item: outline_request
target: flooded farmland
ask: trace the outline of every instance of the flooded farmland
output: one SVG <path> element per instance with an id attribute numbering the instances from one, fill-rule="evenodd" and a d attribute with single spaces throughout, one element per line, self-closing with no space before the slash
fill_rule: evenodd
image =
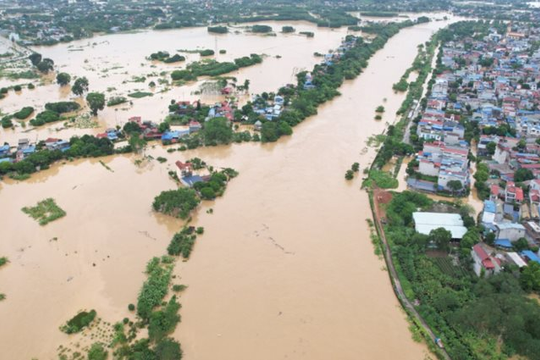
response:
<path id="1" fill-rule="evenodd" d="M 182 321 L 174 335 L 181 343 L 187 360 L 288 358 L 293 359 L 424 359 L 426 346 L 413 342 L 406 319 L 394 295 L 383 262 L 374 254 L 366 221 L 371 215 L 367 196 L 360 188 L 360 178 L 347 183 L 342 176 L 355 160 L 365 169 L 375 156 L 375 149 L 366 146 L 369 136 L 383 132 L 404 97 L 393 93 L 392 87 L 414 59 L 418 45 L 428 40 L 432 33 L 448 23 L 442 20 L 403 30 L 372 58 L 363 75 L 342 85 L 341 96 L 319 108 L 319 113 L 295 128 L 295 134 L 271 145 L 253 143 L 201 149 L 169 154 L 161 145 L 148 149 L 146 154 L 169 159 L 163 165 L 153 160 L 137 164 L 135 154 L 58 164 L 24 182 L 6 181 L 0 185 L 0 226 L 2 233 L 0 252 L 12 261 L 0 274 L 0 288 L 8 297 L 0 307 L 0 346 L 7 359 L 54 359 L 57 347 L 74 341 L 57 329 L 80 309 L 95 309 L 104 321 L 115 322 L 129 315 L 127 305 L 135 301 L 144 277 L 143 272 L 147 259 L 163 254 L 170 239 L 183 223 L 151 212 L 152 198 L 163 190 L 176 187 L 167 174 L 176 161 L 198 156 L 214 166 L 234 167 L 241 174 L 231 182 L 223 198 L 202 204 L 193 223 L 205 227 L 205 234 L 198 241 L 189 262 L 176 264 L 175 275 L 190 287 L 180 296 Z M 143 84 L 121 82 L 147 72 L 160 72 L 165 65 L 152 66 L 144 57 L 155 51 L 202 47 L 228 50 L 219 61 L 260 52 L 269 55 L 262 64 L 235 73 L 239 80 L 250 78 L 252 92 L 271 91 L 289 82 L 299 69 L 309 69 L 318 61 L 312 53 L 337 47 L 346 30 L 321 30 L 305 23 L 296 26 L 316 33 L 314 40 L 296 36 L 259 37 L 244 35 L 211 36 L 203 29 L 111 35 L 39 50 L 67 72 L 89 77 L 92 90 L 103 91 L 116 82 L 118 91 L 134 91 Z M 157 121 L 165 116 L 169 99 L 196 99 L 195 87 L 185 86 L 135 101 L 126 111 L 108 108 L 99 115 L 100 128 L 121 124 L 130 116 L 139 115 Z M 52 196 L 68 215 L 42 228 L 19 209 L 31 204 Z M 19 100 L 12 94 L 0 104 L 9 112 L 30 103 L 37 107 L 64 96 L 55 85 L 38 87 L 31 96 L 23 91 Z M 374 121 L 374 109 L 384 101 L 386 112 L 382 121 Z M 20 132 L 1 132 L 0 140 L 20 138 Z M 51 127 L 31 133 L 41 139 L 50 136 Z M 104 77 L 94 70 L 122 66 Z M 74 48 L 89 44 L 83 51 L 68 51 Z M 79 134 L 97 130 L 70 130 Z M 68 138 L 68 132 L 56 135 Z"/>

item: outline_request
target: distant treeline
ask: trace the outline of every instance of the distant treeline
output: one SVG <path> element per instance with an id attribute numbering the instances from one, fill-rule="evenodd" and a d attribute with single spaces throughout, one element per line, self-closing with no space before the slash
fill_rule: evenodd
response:
<path id="1" fill-rule="evenodd" d="M 232 72 L 244 67 L 251 66 L 262 62 L 263 61 L 261 56 L 256 54 L 251 54 L 249 57 L 247 56 L 235 59 L 234 62 L 220 62 L 213 60 L 190 63 L 185 70 L 176 70 L 171 73 L 172 79 L 176 81 L 180 80 L 185 81 L 194 81 L 200 76 L 217 76 Z"/>
<path id="2" fill-rule="evenodd" d="M 375 11 L 368 11 L 364 12 L 361 12 L 362 17 L 363 16 L 372 17 L 394 17 L 398 16 L 398 13 L 393 12 Z"/>

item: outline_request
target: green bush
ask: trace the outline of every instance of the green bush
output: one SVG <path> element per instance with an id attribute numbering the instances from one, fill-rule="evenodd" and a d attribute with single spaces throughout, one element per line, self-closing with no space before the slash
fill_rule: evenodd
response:
<path id="1" fill-rule="evenodd" d="M 52 111 L 57 113 L 59 114 L 71 112 L 76 111 L 80 109 L 80 105 L 78 103 L 70 101 L 67 101 L 63 102 L 47 103 L 45 106 L 46 110 Z"/>
<path id="2" fill-rule="evenodd" d="M 152 205 L 154 210 L 160 212 L 176 217 L 184 219 L 188 218 L 192 210 L 196 208 L 199 205 L 200 201 L 195 191 L 191 189 L 181 188 L 177 190 L 164 191 L 154 199 L 154 201 Z"/>
<path id="3" fill-rule="evenodd" d="M 176 300 L 176 296 L 174 295 L 163 309 L 158 310 L 152 312 L 149 319 L 148 334 L 150 340 L 155 341 L 159 341 L 174 331 L 179 321 L 180 323 L 180 316 L 178 315 L 178 311 L 180 308 L 180 304 Z"/>
<path id="4" fill-rule="evenodd" d="M 175 292 L 180 292 L 186 289 L 187 287 L 188 286 L 184 285 L 175 284 L 174 286 L 173 284 L 172 290 Z"/>
<path id="5" fill-rule="evenodd" d="M 34 108 L 32 107 L 23 107 L 22 109 L 17 112 L 13 114 L 14 117 L 21 120 L 28 118 L 34 111 Z"/>
<path id="6" fill-rule="evenodd" d="M 196 235 L 190 233 L 189 228 L 184 228 L 179 232 L 174 235 L 167 249 L 169 255 L 173 256 L 177 256 L 182 255 L 183 258 L 188 259 L 190 255 L 194 245 L 196 239 Z"/>
<path id="7" fill-rule="evenodd" d="M 251 27 L 251 31 L 254 33 L 268 33 L 273 31 L 271 30 L 273 30 L 271 26 L 263 25 L 254 25 Z"/>
<path id="8" fill-rule="evenodd" d="M 107 106 L 115 106 L 120 104 L 125 103 L 129 100 L 128 99 L 122 96 L 116 96 L 118 97 L 113 97 L 109 98 L 108 103 L 107 101 Z"/>
<path id="9" fill-rule="evenodd" d="M 199 52 L 200 56 L 211 56 L 215 54 L 214 50 L 209 49 L 205 49 L 200 51 Z"/>
<path id="10" fill-rule="evenodd" d="M 81 331 L 91 323 L 95 318 L 97 314 L 95 310 L 91 310 L 90 312 L 83 311 L 79 313 L 60 328 L 62 332 L 69 334 L 77 333 Z"/>
<path id="11" fill-rule="evenodd" d="M 104 347 L 101 343 L 93 343 L 88 352 L 88 360 L 106 360 L 108 356 L 108 353 Z"/>
<path id="12" fill-rule="evenodd" d="M 137 314 L 144 320 L 148 320 L 152 312 L 152 310 L 160 304 L 167 293 L 168 287 L 171 279 L 172 269 L 171 265 L 162 264 L 159 258 L 155 257 L 147 264 L 146 272 L 148 276 L 138 296 L 137 309 Z"/>
<path id="13" fill-rule="evenodd" d="M 2 128 L 9 128 L 13 127 L 12 117 L 10 116 L 4 116 L 1 121 L 1 124 Z"/>
<path id="14" fill-rule="evenodd" d="M 56 112 L 49 110 L 45 110 L 37 115 L 36 118 L 30 120 L 30 124 L 37 127 L 42 125 L 60 120 L 60 116 Z"/>
<path id="15" fill-rule="evenodd" d="M 228 28 L 225 26 L 215 26 L 213 27 L 208 27 L 207 29 L 209 33 L 213 33 L 224 34 L 228 32 Z"/>

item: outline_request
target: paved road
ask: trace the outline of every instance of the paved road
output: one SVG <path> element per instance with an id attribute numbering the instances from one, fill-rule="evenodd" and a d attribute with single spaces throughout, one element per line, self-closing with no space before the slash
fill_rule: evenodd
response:
<path id="1" fill-rule="evenodd" d="M 384 256 L 391 279 L 394 285 L 394 290 L 402 305 L 407 309 L 409 314 L 415 317 L 434 342 L 437 337 L 418 312 L 416 310 L 414 306 L 406 296 L 404 292 L 399 279 L 393 263 L 391 250 L 386 239 L 381 220 L 379 205 L 380 194 L 384 191 L 379 189 L 374 189 L 373 194 L 375 223 L 383 245 Z M 451 360 L 445 349 L 439 349 L 440 352 L 446 360 Z"/>

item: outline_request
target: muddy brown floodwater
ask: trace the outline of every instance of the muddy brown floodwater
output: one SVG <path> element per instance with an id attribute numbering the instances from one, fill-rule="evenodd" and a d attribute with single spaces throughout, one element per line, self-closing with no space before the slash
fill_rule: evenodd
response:
<path id="1" fill-rule="evenodd" d="M 365 144 L 368 138 L 383 131 L 386 122 L 390 122 L 404 97 L 393 93 L 392 85 L 413 61 L 419 44 L 427 41 L 433 32 L 448 23 L 439 21 L 403 30 L 369 61 L 370 65 L 358 79 L 344 83 L 341 96 L 321 107 L 318 114 L 296 127 L 294 135 L 274 144 L 262 145 L 255 143 L 199 149 L 183 153 L 168 153 L 160 145 L 148 149 L 147 154 L 166 157 L 168 162 L 161 164 L 155 161 L 135 165 L 135 156 L 120 156 L 101 159 L 111 170 L 94 159 L 56 165 L 21 183 L 6 181 L 0 185 L 0 255 L 9 257 L 11 262 L 0 271 L 0 291 L 8 296 L 0 305 L 0 347 L 6 359 L 55 359 L 57 346 L 76 341 L 57 329 L 80 309 L 94 309 L 106 321 L 115 322 L 129 315 L 127 304 L 134 303 L 144 278 L 143 272 L 147 259 L 163 254 L 171 237 L 182 225 L 181 221 L 154 214 L 150 207 L 153 197 L 161 191 L 176 187 L 166 174 L 176 161 L 198 156 L 214 166 L 234 167 L 241 174 L 230 183 L 224 197 L 202 205 L 193 223 L 206 229 L 189 261 L 177 263 L 175 270 L 179 282 L 190 286 L 181 296 L 182 320 L 174 335 L 181 343 L 187 360 L 242 359 L 424 359 L 427 349 L 412 340 L 405 317 L 394 295 L 382 260 L 375 256 L 366 221 L 371 216 L 367 194 L 360 190 L 361 178 L 346 183 L 343 173 L 357 160 L 364 169 L 373 160 L 376 151 Z M 42 228 L 19 209 L 52 196 L 68 215 Z M 374 110 L 385 99 L 386 112 L 383 121 L 374 121 Z M 253 78 L 251 83 L 264 82 L 272 74 L 261 74 L 262 78 Z M 215 209 L 212 215 L 205 213 L 210 208 Z"/>

